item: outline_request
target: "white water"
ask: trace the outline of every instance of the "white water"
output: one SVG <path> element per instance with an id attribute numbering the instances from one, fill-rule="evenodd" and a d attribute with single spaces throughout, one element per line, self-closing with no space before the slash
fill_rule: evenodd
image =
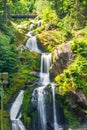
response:
<path id="1" fill-rule="evenodd" d="M 37 42 L 37 40 L 35 36 L 33 36 L 29 38 L 26 43 L 26 47 L 30 49 L 29 50 L 32 52 L 33 51 L 40 53 L 41 52 L 38 47 Z"/>
<path id="2" fill-rule="evenodd" d="M 38 123 L 40 126 L 39 125 L 40 129 L 41 130 L 46 130 L 47 125 L 46 124 L 46 117 L 45 102 L 45 97 L 44 99 L 45 94 L 45 90 L 44 90 L 46 86 L 46 85 L 50 83 L 49 74 L 49 69 L 51 65 L 51 54 L 49 53 L 42 53 L 41 58 L 41 65 L 40 80 L 41 84 L 43 84 L 43 88 L 42 86 L 38 88 L 37 87 L 38 99 Z"/>
<path id="3" fill-rule="evenodd" d="M 34 24 L 32 23 L 31 22 L 29 30 L 31 31 L 33 28 Z"/>
<path id="4" fill-rule="evenodd" d="M 34 21 L 33 20 L 30 22 L 30 26 L 29 30 L 31 31 L 32 30 L 34 25 Z"/>
<path id="5" fill-rule="evenodd" d="M 49 72 L 50 67 L 52 63 L 52 59 L 51 56 L 52 58 L 51 53 L 42 53 L 41 60 L 41 67 L 40 78 L 40 82 L 44 85 L 46 85 L 50 83 Z"/>
<path id="6" fill-rule="evenodd" d="M 38 115 L 39 119 L 38 122 L 40 125 L 41 130 L 46 130 L 46 113 L 44 101 L 44 87 L 40 87 L 37 89 L 38 95 Z"/>
<path id="7" fill-rule="evenodd" d="M 57 121 L 56 110 L 55 97 L 55 85 L 53 83 L 51 84 L 52 90 L 53 102 L 53 112 L 54 124 L 53 123 L 54 127 L 54 130 L 58 130 L 58 125 Z"/>
<path id="8" fill-rule="evenodd" d="M 32 33 L 29 31 L 26 35 L 25 33 L 26 36 L 31 37 L 32 37 Z"/>
<path id="9" fill-rule="evenodd" d="M 41 26 L 43 20 L 42 19 L 36 22 L 37 27 Z"/>
<path id="10" fill-rule="evenodd" d="M 21 118 L 21 113 L 19 114 L 21 108 L 22 102 L 23 101 L 24 91 L 22 90 L 20 92 L 18 96 L 14 102 L 12 106 L 10 111 L 10 118 L 12 122 L 12 130 L 26 130 L 23 124 L 20 119 Z M 18 116 L 18 114 L 20 115 Z M 18 116 L 18 117 L 17 116 Z"/>

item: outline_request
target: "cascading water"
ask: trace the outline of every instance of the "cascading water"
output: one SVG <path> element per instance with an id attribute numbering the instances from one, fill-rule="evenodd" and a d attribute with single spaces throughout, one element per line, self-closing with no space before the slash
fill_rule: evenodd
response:
<path id="1" fill-rule="evenodd" d="M 41 26 L 43 20 L 41 19 L 37 22 L 36 23 L 37 27 Z"/>
<path id="2" fill-rule="evenodd" d="M 36 101 L 33 100 L 37 100 L 38 104 L 37 102 L 38 117 L 38 130 L 47 130 L 47 122 L 46 111 L 46 107 L 45 100 L 46 94 L 45 90 L 46 86 L 50 83 L 52 87 L 52 91 L 53 105 L 53 129 L 55 130 L 59 130 L 58 124 L 57 121 L 56 111 L 55 98 L 55 86 L 54 84 L 50 82 L 49 74 L 49 70 L 52 63 L 52 58 L 50 57 L 52 57 L 51 53 L 42 53 L 41 58 L 41 68 L 40 77 L 40 81 L 43 86 L 37 88 L 33 91 L 32 98 L 33 96 L 32 100 L 35 104 L 34 105 L 36 106 Z"/>
<path id="3" fill-rule="evenodd" d="M 49 70 L 51 66 L 52 62 L 52 57 L 51 53 L 42 53 L 41 56 L 41 65 L 40 74 L 40 78 L 39 83 L 40 81 L 41 86 L 37 88 L 35 88 L 33 92 L 31 101 L 34 108 L 37 108 L 38 114 L 38 130 L 47 130 L 48 127 L 47 124 L 48 119 L 46 113 L 47 115 L 46 108 L 47 105 L 45 101 L 46 101 L 46 98 L 44 98 L 48 95 L 46 95 L 46 91 L 45 89 L 49 83 L 50 84 L 51 84 L 50 79 Z M 30 32 L 26 35 L 30 37 L 27 41 L 26 46 L 27 47 L 29 48 L 31 52 L 33 51 L 41 53 L 41 52 L 38 48 L 36 37 L 31 35 Z M 55 87 L 52 83 L 52 90 L 53 106 L 53 130 L 59 130 L 59 125 L 58 127 L 56 112 L 55 97 Z M 42 21 L 43 20 L 39 20 L 36 24 L 38 28 L 41 25 Z M 33 25 L 32 23 L 30 30 L 30 31 L 33 29 L 31 29 Z M 37 126 L 36 125 L 36 130 L 37 130 Z M 35 130 L 35 128 L 34 126 L 34 130 Z M 35 124 L 33 125 L 35 126 Z M 14 128 L 13 130 L 15 130 Z M 51 128 L 52 130 L 52 127 Z"/>
<path id="4" fill-rule="evenodd" d="M 51 53 L 42 53 L 41 60 L 41 67 L 40 78 L 40 82 L 44 85 L 46 85 L 50 83 L 49 72 L 50 67 L 52 63 L 52 58 L 50 57 L 52 57 Z"/>
<path id="5" fill-rule="evenodd" d="M 11 108 L 10 113 L 10 118 L 12 122 L 12 130 L 26 130 L 23 124 L 20 119 L 21 117 L 21 112 L 20 111 L 22 104 L 24 93 L 24 92 L 25 91 L 21 90 L 18 96 L 14 102 Z"/>
<path id="6" fill-rule="evenodd" d="M 30 49 L 31 53 L 33 51 L 40 53 L 41 52 L 38 47 L 37 42 L 37 40 L 35 36 L 31 36 L 27 41 L 26 43 L 26 47 Z"/>
<path id="7" fill-rule="evenodd" d="M 54 124 L 54 130 L 58 130 L 59 127 L 58 126 L 56 113 L 56 109 L 55 98 L 55 84 L 52 83 L 51 85 L 52 89 L 52 93 L 53 101 L 53 115 L 54 121 L 53 126 Z"/>
<path id="8" fill-rule="evenodd" d="M 49 74 L 49 69 L 51 65 L 52 61 L 51 60 L 51 54 L 49 53 L 42 53 L 41 60 L 41 68 L 40 77 L 40 81 L 41 85 L 44 85 L 39 87 L 35 89 L 34 90 L 32 96 L 32 100 L 31 100 L 33 104 L 33 106 L 37 106 L 38 114 L 38 130 L 47 130 L 46 114 L 46 109 L 44 108 L 46 108 L 45 104 L 45 100 L 46 92 L 45 91 L 46 85 L 50 83 Z"/>
<path id="9" fill-rule="evenodd" d="M 37 89 L 38 95 L 38 126 L 39 128 L 38 129 L 42 130 L 46 130 L 46 112 L 45 108 L 44 95 L 44 87 L 40 87 Z"/>
<path id="10" fill-rule="evenodd" d="M 31 31 L 33 29 L 34 23 L 31 23 L 30 26 L 29 30 Z"/>
<path id="11" fill-rule="evenodd" d="M 42 53 L 41 60 L 41 65 L 40 80 L 41 84 L 43 84 L 43 87 L 41 87 L 37 88 L 38 98 L 38 115 L 39 119 L 38 119 L 40 127 L 40 130 L 46 130 L 46 115 L 45 104 L 45 100 L 44 95 L 45 97 L 44 93 L 45 95 L 45 90 L 44 90 L 46 86 L 46 85 L 50 83 L 49 74 L 49 69 L 51 65 L 52 61 L 51 63 L 51 53 Z"/>

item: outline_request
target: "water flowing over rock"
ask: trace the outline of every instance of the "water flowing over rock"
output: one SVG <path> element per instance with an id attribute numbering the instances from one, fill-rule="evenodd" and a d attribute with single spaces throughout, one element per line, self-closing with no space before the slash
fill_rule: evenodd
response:
<path id="1" fill-rule="evenodd" d="M 21 117 L 21 112 L 20 111 L 23 99 L 24 92 L 25 91 L 21 90 L 18 96 L 14 102 L 11 108 L 10 113 L 10 118 L 12 122 L 12 130 L 26 130 L 23 124 L 20 119 Z"/>
<path id="2" fill-rule="evenodd" d="M 56 109 L 55 98 L 55 88 L 54 84 L 51 84 L 49 74 L 49 70 L 52 64 L 52 57 L 51 53 L 42 53 L 41 58 L 41 65 L 40 72 L 41 70 L 40 75 L 40 81 L 39 81 L 41 86 L 38 87 L 34 89 L 33 94 L 32 92 L 32 97 L 31 102 L 34 109 L 37 110 L 38 116 L 37 114 L 38 118 L 38 122 L 37 120 L 38 126 L 35 126 L 37 127 L 33 129 L 36 130 L 37 130 L 38 127 L 38 130 L 61 130 L 59 129 L 63 130 L 63 128 L 61 128 L 58 126 L 57 119 Z"/>
<path id="3" fill-rule="evenodd" d="M 31 31 L 32 30 L 34 25 L 34 21 L 33 20 L 30 22 L 30 26 L 29 31 Z"/>
<path id="4" fill-rule="evenodd" d="M 51 54 L 47 53 L 42 53 L 41 58 L 41 66 L 40 79 L 40 83 L 44 85 L 39 87 L 34 90 L 32 96 L 32 101 L 31 99 L 33 106 L 33 107 L 37 107 L 38 115 L 38 130 L 46 130 L 47 129 L 46 126 L 47 128 L 46 115 L 46 107 L 45 103 L 46 99 L 45 100 L 46 94 L 46 90 L 45 92 L 46 85 L 50 83 L 49 74 L 49 69 L 51 65 Z"/>
<path id="5" fill-rule="evenodd" d="M 29 50 L 32 52 L 33 51 L 40 53 L 41 52 L 38 47 L 37 42 L 37 40 L 35 36 L 31 36 L 27 41 L 26 43 L 26 47 L 30 49 Z"/>
<path id="6" fill-rule="evenodd" d="M 50 66 L 51 68 L 52 61 L 52 57 L 51 53 L 42 53 L 41 58 L 41 67 L 40 78 L 40 82 L 45 85 L 50 83 L 49 72 Z"/>
<path id="7" fill-rule="evenodd" d="M 41 19 L 36 22 L 37 27 L 41 26 L 43 20 Z"/>
<path id="8" fill-rule="evenodd" d="M 53 101 L 53 111 L 54 123 L 54 130 L 58 130 L 59 127 L 57 121 L 56 110 L 55 97 L 55 84 L 52 83 L 51 85 L 52 89 L 52 93 Z"/>
<path id="9" fill-rule="evenodd" d="M 44 100 L 45 102 L 44 97 L 45 90 L 44 92 L 44 87 L 40 87 L 37 89 L 38 95 L 38 129 L 41 130 L 46 130 L 46 112 L 45 103 Z"/>

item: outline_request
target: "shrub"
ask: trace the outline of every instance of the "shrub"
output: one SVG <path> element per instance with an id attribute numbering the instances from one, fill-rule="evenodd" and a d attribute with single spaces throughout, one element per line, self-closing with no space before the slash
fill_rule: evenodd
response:
<path id="1" fill-rule="evenodd" d="M 87 92 L 87 62 L 85 58 L 84 58 L 80 55 L 78 55 L 75 59 L 75 60 L 72 64 L 68 66 L 68 68 L 64 70 L 62 74 L 56 76 L 55 80 L 59 87 L 58 86 L 58 91 L 60 94 L 64 94 L 70 91 L 75 91 L 75 89 L 80 88 L 82 88 L 85 93 Z"/>

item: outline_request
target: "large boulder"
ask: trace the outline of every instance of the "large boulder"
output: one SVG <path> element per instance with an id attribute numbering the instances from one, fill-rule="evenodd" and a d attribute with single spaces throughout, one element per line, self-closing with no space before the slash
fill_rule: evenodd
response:
<path id="1" fill-rule="evenodd" d="M 53 55 L 53 61 L 54 61 L 52 66 L 50 70 L 50 75 L 51 73 L 52 78 L 56 76 L 58 74 L 62 73 L 62 72 L 70 62 L 70 60 L 72 57 L 73 52 L 72 51 L 70 45 L 72 42 L 72 41 L 65 43 L 58 46 L 55 50 L 52 55 Z"/>

